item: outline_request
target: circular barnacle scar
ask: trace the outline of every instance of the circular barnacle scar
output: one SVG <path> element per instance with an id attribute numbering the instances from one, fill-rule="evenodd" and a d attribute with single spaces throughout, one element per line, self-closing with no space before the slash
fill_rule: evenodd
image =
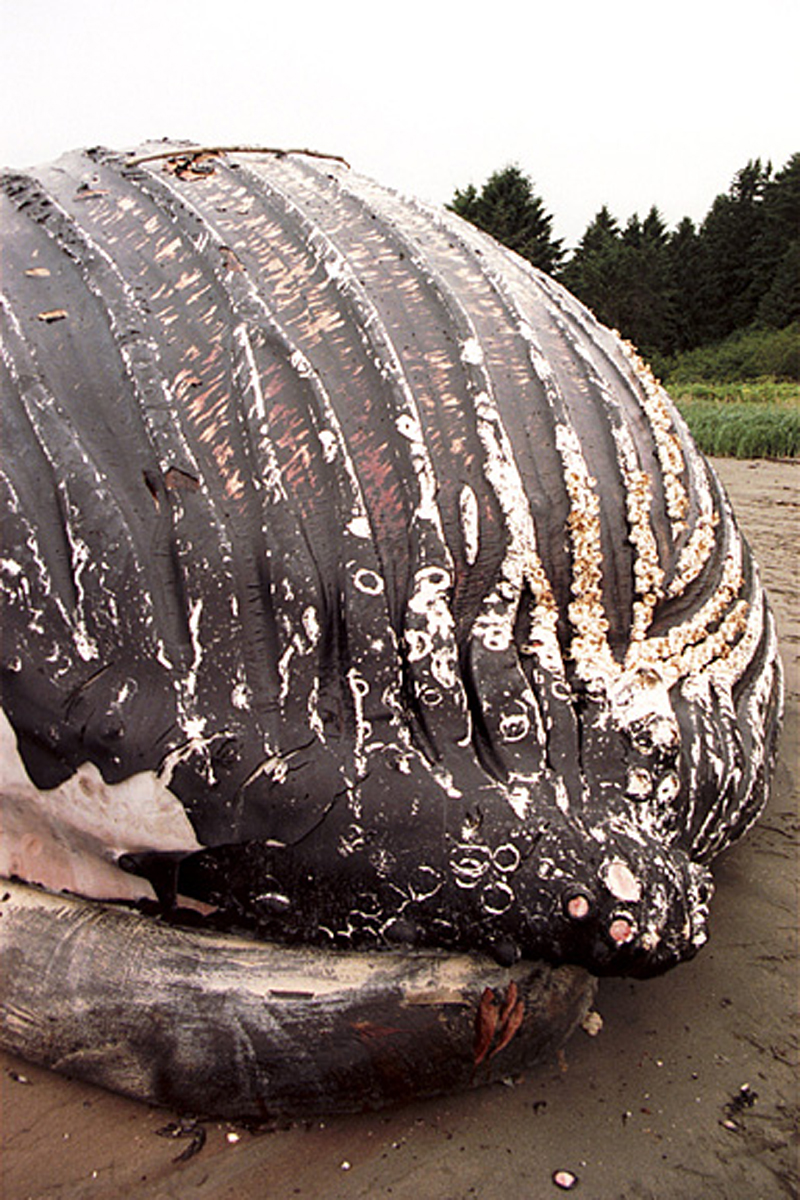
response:
<path id="1" fill-rule="evenodd" d="M 494 851 L 493 858 L 494 865 L 502 872 L 507 874 L 513 872 L 518 868 L 521 861 L 521 857 L 517 848 L 512 843 L 507 843 L 500 846 Z"/>
<path id="2" fill-rule="evenodd" d="M 514 901 L 514 893 L 507 883 L 499 879 L 488 884 L 484 887 L 481 897 L 481 903 L 485 912 L 494 916 L 503 914 L 510 908 Z"/>
<path id="3" fill-rule="evenodd" d="M 636 930 L 633 920 L 628 914 L 618 914 L 611 921 L 608 928 L 608 932 L 611 939 L 618 944 L 626 944 L 630 942 L 634 939 Z"/>
<path id="4" fill-rule="evenodd" d="M 489 868 L 491 859 L 487 848 L 482 846 L 475 846 L 461 852 L 459 856 L 452 858 L 451 865 L 457 886 L 468 889 L 476 886 Z"/>
<path id="5" fill-rule="evenodd" d="M 526 711 L 521 708 L 516 711 L 502 715 L 499 723 L 501 738 L 507 742 L 516 742 L 522 740 L 528 733 L 530 729 L 530 719 Z"/>
<path id="6" fill-rule="evenodd" d="M 640 900 L 642 891 L 642 886 L 627 864 L 617 858 L 604 864 L 601 868 L 599 873 L 602 881 L 610 892 L 616 899 L 629 902 L 636 902 Z"/>
<path id="7" fill-rule="evenodd" d="M 591 911 L 591 902 L 588 896 L 581 892 L 573 892 L 566 894 L 564 902 L 565 911 L 570 918 L 577 921 L 583 921 L 588 917 Z"/>
<path id="8" fill-rule="evenodd" d="M 378 573 L 368 568 L 361 568 L 356 573 L 354 577 L 354 584 L 357 589 L 363 593 L 375 596 L 381 594 L 384 590 L 384 581 Z"/>
<path id="9" fill-rule="evenodd" d="M 486 649 L 491 651 L 502 652 L 508 649 L 510 642 L 510 635 L 505 626 L 499 623 L 495 624 L 488 624 L 488 623 L 479 628 L 476 626 L 475 632 L 479 634 Z"/>
<path id="10" fill-rule="evenodd" d="M 438 689 L 429 685 L 422 688 L 419 693 L 420 700 L 427 708 L 434 708 L 440 705 L 443 699 L 442 694 Z"/>
<path id="11" fill-rule="evenodd" d="M 418 585 L 424 585 L 431 588 L 436 592 L 444 592 L 450 587 L 451 579 L 449 572 L 443 568 L 438 566 L 431 566 L 420 569 L 416 574 L 415 580 Z"/>
<path id="12" fill-rule="evenodd" d="M 551 691 L 554 698 L 566 703 L 570 703 L 573 699 L 573 695 L 569 684 L 566 680 L 555 678 L 551 684 Z"/>

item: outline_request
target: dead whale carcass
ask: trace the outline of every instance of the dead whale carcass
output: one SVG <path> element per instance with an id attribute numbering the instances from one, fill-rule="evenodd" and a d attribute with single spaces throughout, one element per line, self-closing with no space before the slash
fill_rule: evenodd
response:
<path id="1" fill-rule="evenodd" d="M 162 152 L 151 158 L 92 151 L 4 180 L 4 588 L 3 689 L 5 717 L 3 874 L 89 899 L 157 902 L 165 916 L 192 903 L 214 928 L 242 929 L 304 955 L 317 946 L 333 955 L 399 954 L 400 972 L 421 953 L 490 954 L 507 971 L 543 961 L 605 972 L 651 974 L 692 955 L 705 939 L 710 859 L 753 821 L 764 800 L 782 696 L 774 627 L 754 564 L 719 485 L 669 401 L 632 352 L 558 285 L 456 217 L 401 198 L 340 166 L 299 155 Z M 493 1038 L 510 1018 L 509 979 L 477 994 Z M 9 907 L 24 944 L 36 904 L 15 892 Z M 572 972 L 571 1020 L 587 999 L 585 978 Z"/>

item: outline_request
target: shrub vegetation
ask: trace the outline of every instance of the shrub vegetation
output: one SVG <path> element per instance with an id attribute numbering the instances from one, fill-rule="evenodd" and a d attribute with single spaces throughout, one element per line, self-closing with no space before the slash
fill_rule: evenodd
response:
<path id="1" fill-rule="evenodd" d="M 780 381 L 800 381 L 800 321 L 778 330 L 753 328 L 736 332 L 720 342 L 703 346 L 672 356 L 652 355 L 651 360 L 654 370 L 670 385 L 699 381 L 732 383 L 769 378 Z"/>

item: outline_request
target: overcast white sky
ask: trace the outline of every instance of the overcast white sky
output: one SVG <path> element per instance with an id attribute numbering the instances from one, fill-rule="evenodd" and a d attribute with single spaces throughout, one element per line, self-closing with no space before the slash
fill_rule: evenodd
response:
<path id="1" fill-rule="evenodd" d="M 457 186 L 482 182 L 492 170 L 515 160 L 531 177 L 555 220 L 555 233 L 572 246 L 603 202 L 622 220 L 656 202 L 671 225 L 687 214 L 700 220 L 717 192 L 726 190 L 735 171 L 757 155 L 779 167 L 800 147 L 800 4 L 795 0 L 534 0 L 492 4 L 482 0 L 328 0 L 81 0 L 0 0 L 0 164 L 27 166 L 83 144 L 125 148 L 151 137 L 186 137 L 205 143 L 254 143 L 273 146 L 307 146 L 343 155 L 360 171 L 436 202 L 448 202 Z"/>

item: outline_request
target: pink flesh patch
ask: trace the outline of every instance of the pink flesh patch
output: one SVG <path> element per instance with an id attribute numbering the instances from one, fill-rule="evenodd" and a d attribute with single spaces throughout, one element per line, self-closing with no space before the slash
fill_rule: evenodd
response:
<path id="1" fill-rule="evenodd" d="M 40 885 L 56 892 L 63 890 L 99 900 L 137 900 L 143 897 L 156 898 L 149 881 L 121 870 L 115 863 L 120 854 L 152 849 L 190 852 L 201 848 L 181 802 L 154 771 L 141 771 L 115 784 L 107 784 L 98 768 L 88 762 L 77 768 L 73 775 L 52 789 L 39 790 L 29 776 L 18 749 L 16 735 L 6 715 L 0 712 L 0 875 Z"/>

